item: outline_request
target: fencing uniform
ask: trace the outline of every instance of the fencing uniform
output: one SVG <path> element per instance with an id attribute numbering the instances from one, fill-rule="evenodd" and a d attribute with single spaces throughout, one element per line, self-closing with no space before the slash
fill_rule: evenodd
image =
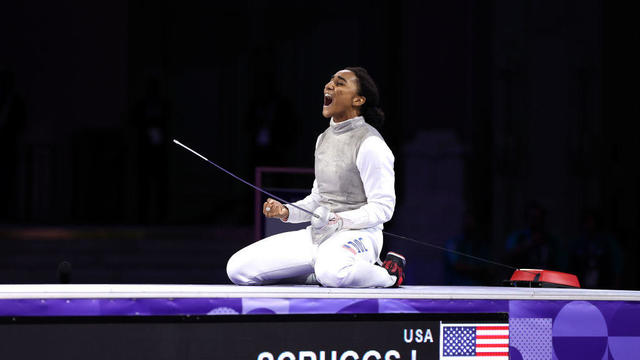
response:
<path id="1" fill-rule="evenodd" d="M 294 204 L 311 212 L 322 205 L 342 218 L 343 225 L 341 230 L 320 241 L 312 236 L 311 227 L 301 230 L 276 234 L 243 248 L 231 257 L 227 265 L 227 273 L 232 282 L 241 285 L 258 285 L 278 283 L 316 283 L 331 287 L 391 287 L 395 280 L 385 269 L 375 264 L 380 255 L 383 239 L 382 232 L 383 224 L 391 218 L 395 204 L 393 154 L 377 130 L 365 122 L 364 117 L 360 116 L 338 123 L 331 120 L 329 128 L 318 137 L 315 154 L 315 178 L 310 195 Z M 290 214 L 286 222 L 295 223 L 310 221 L 311 215 L 286 204 Z"/>

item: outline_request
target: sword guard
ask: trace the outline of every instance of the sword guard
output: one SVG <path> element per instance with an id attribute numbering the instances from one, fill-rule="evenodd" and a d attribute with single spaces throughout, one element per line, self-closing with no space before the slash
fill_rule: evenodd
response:
<path id="1" fill-rule="evenodd" d="M 314 229 L 319 229 L 327 225 L 330 220 L 331 215 L 332 215 L 328 208 L 324 207 L 325 206 L 320 206 L 314 210 L 313 215 L 311 219 L 311 224 Z"/>

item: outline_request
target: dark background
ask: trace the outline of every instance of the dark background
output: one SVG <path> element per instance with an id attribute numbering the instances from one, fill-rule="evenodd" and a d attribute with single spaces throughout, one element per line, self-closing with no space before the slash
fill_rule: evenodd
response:
<path id="1" fill-rule="evenodd" d="M 635 254 L 639 252 L 638 134 L 632 129 L 640 117 L 638 55 L 639 32 L 635 14 L 624 2 L 584 1 L 287 1 L 183 2 L 157 1 L 30 1 L 3 3 L 0 10 L 0 283 L 64 282 L 68 264 L 73 268 L 71 282 L 226 283 L 225 260 L 236 250 L 253 241 L 253 191 L 171 143 L 174 137 L 252 182 L 256 166 L 312 167 L 315 138 L 328 124 L 321 116 L 322 86 L 335 71 L 353 65 L 365 66 L 378 84 L 387 120 L 381 131 L 396 157 L 397 208 L 388 230 L 520 267 L 533 266 L 578 273 L 585 286 L 638 289 L 640 282 Z M 448 256 L 440 251 L 388 238 L 384 247 L 408 253 L 408 284 L 495 284 L 509 275 L 509 270 Z M 311 188 L 309 178 L 283 176 L 264 180 L 266 185 L 283 188 Z M 542 240 L 523 252 L 509 247 L 509 239 L 527 239 L 528 230 Z M 531 255 L 543 248 L 547 261 Z"/>

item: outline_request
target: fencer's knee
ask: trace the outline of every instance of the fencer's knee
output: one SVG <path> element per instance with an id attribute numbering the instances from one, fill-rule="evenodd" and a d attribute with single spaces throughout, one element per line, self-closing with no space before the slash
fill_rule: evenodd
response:
<path id="1" fill-rule="evenodd" d="M 322 285 L 326 287 L 339 287 L 348 286 L 347 281 L 350 273 L 353 267 L 353 262 L 351 258 L 345 261 L 336 261 L 335 257 L 327 256 L 319 256 L 316 260 L 314 269 L 317 281 Z"/>
<path id="2" fill-rule="evenodd" d="M 226 269 L 228 277 L 234 284 L 239 285 L 254 285 L 256 282 L 249 273 L 247 265 L 243 258 L 236 253 L 228 260 Z"/>

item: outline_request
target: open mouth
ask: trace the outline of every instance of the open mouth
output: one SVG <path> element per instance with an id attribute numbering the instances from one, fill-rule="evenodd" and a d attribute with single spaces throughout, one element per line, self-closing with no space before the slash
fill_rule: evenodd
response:
<path id="1" fill-rule="evenodd" d="M 324 95 L 324 105 L 325 107 L 331 105 L 331 104 L 333 101 L 333 99 L 331 95 L 326 93 Z"/>

